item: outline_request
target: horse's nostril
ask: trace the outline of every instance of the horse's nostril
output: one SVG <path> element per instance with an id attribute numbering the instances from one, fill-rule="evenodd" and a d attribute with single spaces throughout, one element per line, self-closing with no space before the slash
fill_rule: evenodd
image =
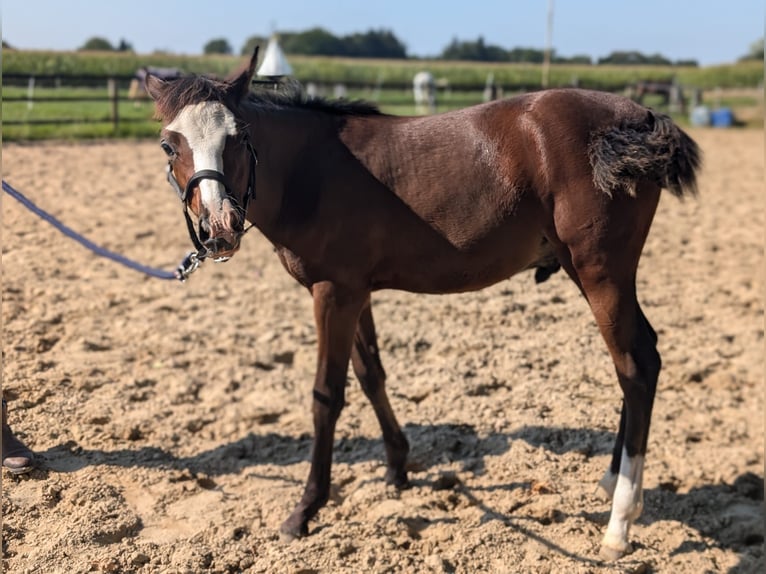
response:
<path id="1" fill-rule="evenodd" d="M 231 254 L 237 250 L 239 246 L 239 241 L 237 237 L 232 238 L 232 242 L 222 237 L 216 237 L 204 241 L 204 245 L 213 255 L 220 254 Z"/>
<path id="2" fill-rule="evenodd" d="M 232 210 L 224 214 L 223 222 L 225 227 L 239 233 L 244 226 L 244 222 L 240 216 L 237 212 Z"/>
<path id="3" fill-rule="evenodd" d="M 214 252 L 224 247 L 226 242 L 220 238 L 212 238 L 205 241 L 204 245 L 210 250 Z"/>

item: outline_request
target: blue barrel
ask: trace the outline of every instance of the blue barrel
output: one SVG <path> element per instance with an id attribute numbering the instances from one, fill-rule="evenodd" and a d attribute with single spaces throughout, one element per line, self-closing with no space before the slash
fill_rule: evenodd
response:
<path id="1" fill-rule="evenodd" d="M 725 108 L 720 108 L 711 112 L 710 122 L 713 127 L 731 127 L 734 123 L 734 117 L 732 109 L 723 107 Z"/>

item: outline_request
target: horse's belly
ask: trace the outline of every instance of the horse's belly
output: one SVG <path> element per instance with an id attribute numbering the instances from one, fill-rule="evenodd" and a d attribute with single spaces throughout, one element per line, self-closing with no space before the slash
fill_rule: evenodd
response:
<path id="1" fill-rule="evenodd" d="M 390 288 L 423 293 L 454 293 L 478 290 L 502 281 L 521 271 L 527 269 L 547 254 L 548 247 L 542 235 L 537 234 L 527 237 L 497 238 L 487 239 L 468 249 L 443 249 L 414 258 L 405 257 L 373 281 L 373 289 Z"/>

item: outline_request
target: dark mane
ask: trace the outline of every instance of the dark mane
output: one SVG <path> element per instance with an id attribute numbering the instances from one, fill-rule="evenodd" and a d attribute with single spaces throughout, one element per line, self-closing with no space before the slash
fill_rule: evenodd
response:
<path id="1" fill-rule="evenodd" d="M 349 115 L 360 116 L 381 115 L 379 108 L 375 104 L 361 100 L 348 100 L 342 99 L 332 100 L 319 97 L 311 98 L 307 97 L 299 82 L 293 81 L 282 85 L 279 90 L 268 89 L 259 89 L 250 93 L 248 98 L 248 102 L 259 108 L 274 109 L 299 108 L 324 112 L 333 115 Z"/>
<path id="2" fill-rule="evenodd" d="M 156 116 L 160 119 L 170 120 L 176 116 L 184 107 L 204 101 L 215 101 L 224 102 L 227 84 L 201 75 L 188 75 L 167 82 L 167 86 L 155 101 L 156 109 Z"/>
<path id="3" fill-rule="evenodd" d="M 300 83 L 294 81 L 283 84 L 278 91 L 268 88 L 262 88 L 250 92 L 246 100 L 248 104 L 260 109 L 274 110 L 296 108 L 318 111 L 339 116 L 349 115 L 360 116 L 381 115 L 380 109 L 374 104 L 359 100 L 332 100 L 321 98 L 308 98 Z M 227 84 L 201 75 L 188 75 L 168 82 L 168 86 L 156 101 L 156 114 L 159 119 L 172 119 L 186 106 L 205 101 L 218 101 L 226 104 Z"/>

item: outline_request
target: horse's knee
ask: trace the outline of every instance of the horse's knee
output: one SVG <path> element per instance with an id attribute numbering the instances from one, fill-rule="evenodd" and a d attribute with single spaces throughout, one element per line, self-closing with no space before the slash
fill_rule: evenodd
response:
<path id="1" fill-rule="evenodd" d="M 649 331 L 645 331 L 643 337 L 638 338 L 638 343 L 631 354 L 632 361 L 635 366 L 631 379 L 633 384 L 638 384 L 641 388 L 645 387 L 651 399 L 653 399 L 656 389 L 657 382 L 662 365 L 662 361 L 661 356 Z"/>
<path id="2" fill-rule="evenodd" d="M 316 389 L 313 390 L 314 406 L 314 416 L 321 415 L 325 412 L 329 414 L 333 421 L 339 417 L 342 410 L 345 406 L 345 392 L 326 394 Z"/>
<path id="3" fill-rule="evenodd" d="M 652 396 L 654 396 L 658 377 L 662 367 L 662 361 L 661 356 L 654 344 L 646 351 L 647 355 L 645 361 L 645 376 L 650 384 Z"/>
<path id="4" fill-rule="evenodd" d="M 656 332 L 644 314 L 639 306 L 639 314 L 643 324 L 647 330 L 652 343 L 656 345 L 658 341 L 658 336 Z"/>
<path id="5" fill-rule="evenodd" d="M 634 331 L 631 344 L 620 343 L 614 351 L 613 356 L 623 389 L 626 393 L 633 387 L 649 389 L 652 394 L 662 365 L 662 361 L 651 331 L 645 328 L 643 324 L 639 324 Z"/>

